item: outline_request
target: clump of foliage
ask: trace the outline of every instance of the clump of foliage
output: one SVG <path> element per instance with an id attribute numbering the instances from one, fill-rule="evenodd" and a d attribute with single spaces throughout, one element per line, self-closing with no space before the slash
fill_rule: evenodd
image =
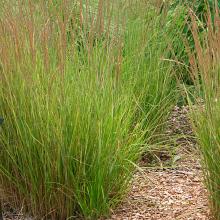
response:
<path id="1" fill-rule="evenodd" d="M 152 8 L 146 17 L 146 4 L 140 1 L 136 4 L 126 1 L 110 3 L 100 0 L 96 6 L 80 1 L 76 5 L 72 5 L 71 1 L 38 1 L 34 2 L 30 1 L 5 1 L 1 10 L 0 23 L 0 48 L 0 114 L 6 119 L 0 134 L 0 184 L 7 199 L 18 207 L 22 204 L 23 209 L 38 218 L 49 219 L 64 219 L 79 216 L 96 219 L 100 216 L 108 214 L 110 209 L 118 203 L 127 189 L 134 167 L 142 152 L 148 148 L 148 144 L 152 139 L 156 142 L 157 133 L 162 129 L 170 110 L 175 102 L 175 91 L 173 87 L 172 63 L 162 61 L 165 55 L 166 41 L 161 42 L 161 17 L 156 16 L 156 12 Z"/>
<path id="2" fill-rule="evenodd" d="M 179 78 L 186 84 L 193 85 L 193 81 L 191 79 L 189 71 L 190 62 L 189 58 L 187 54 L 186 45 L 186 39 L 189 47 L 193 50 L 195 49 L 195 43 L 193 38 L 191 29 L 192 27 L 191 20 L 189 16 L 189 11 L 192 11 L 195 15 L 200 37 L 207 31 L 206 18 L 207 13 L 209 10 L 213 21 L 215 13 L 214 0 L 196 0 L 192 1 L 184 0 L 172 0 L 167 2 L 165 1 L 162 5 L 161 9 L 161 13 L 168 13 L 167 19 L 165 22 L 165 26 L 170 33 L 174 32 L 179 36 L 174 39 L 170 38 L 170 51 L 171 49 L 170 59 L 174 60 L 176 64 L 174 68 L 178 70 L 179 74 Z M 219 8 L 220 3 L 216 1 Z M 207 2 L 210 5 L 207 8 Z"/>
<path id="3" fill-rule="evenodd" d="M 194 107 L 191 103 L 191 113 L 192 121 L 196 135 L 197 135 L 202 158 L 202 162 L 206 186 L 209 192 L 211 209 L 215 219 L 220 219 L 220 195 L 219 191 L 220 177 L 220 164 L 219 160 L 220 154 L 220 132 L 219 128 L 220 116 L 220 64 L 219 66 L 220 50 L 219 42 L 220 36 L 220 14 L 219 7 L 216 3 L 213 7 L 214 9 L 214 17 L 213 15 L 212 8 L 206 7 L 208 8 L 205 23 L 207 27 L 207 31 L 203 34 L 202 39 L 199 35 L 200 31 L 196 21 L 195 14 L 191 13 L 190 16 L 192 23 L 192 34 L 195 44 L 195 50 L 193 51 L 188 48 L 188 54 L 190 59 L 191 77 L 194 83 L 197 94 L 201 94 L 197 99 L 198 101 Z"/>

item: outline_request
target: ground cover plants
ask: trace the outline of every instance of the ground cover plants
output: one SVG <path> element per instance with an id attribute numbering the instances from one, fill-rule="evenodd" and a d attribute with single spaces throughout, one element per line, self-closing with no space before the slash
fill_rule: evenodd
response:
<path id="1" fill-rule="evenodd" d="M 176 102 L 176 96 L 173 70 L 171 62 L 164 62 L 163 57 L 166 57 L 166 41 L 165 33 L 161 32 L 161 27 L 162 16 L 158 16 L 153 6 L 148 5 L 143 1 L 120 1 L 112 3 L 101 1 L 79 1 L 73 5 L 72 1 L 5 1 L 1 2 L 0 25 L 0 114 L 6 120 L 0 132 L 0 180 L 3 198 L 18 208 L 22 207 L 24 212 L 39 219 L 55 219 L 80 218 L 95 219 L 108 214 L 111 208 L 115 207 L 122 198 L 128 187 L 131 176 L 137 162 L 142 152 L 147 150 L 152 142 L 156 143 L 170 110 Z M 159 41 L 160 37 L 164 37 L 164 42 Z"/>

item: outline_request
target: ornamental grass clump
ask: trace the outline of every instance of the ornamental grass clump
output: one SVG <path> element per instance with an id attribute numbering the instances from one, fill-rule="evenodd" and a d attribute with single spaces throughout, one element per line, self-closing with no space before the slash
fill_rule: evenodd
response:
<path id="1" fill-rule="evenodd" d="M 21 1 L 5 1 L 0 14 L 0 114 L 5 120 L 0 133 L 0 185 L 3 191 L 4 197 L 10 204 L 39 219 L 62 219 L 83 217 L 96 219 L 100 216 L 108 214 L 110 209 L 118 203 L 127 189 L 134 168 L 134 164 L 139 158 L 141 152 L 147 149 L 147 143 L 163 126 L 170 108 L 174 105 L 173 86 L 173 78 L 170 74 L 171 65 L 161 59 L 164 52 L 165 42 L 158 44 L 160 38 L 158 22 L 153 21 L 154 11 L 143 20 L 136 7 L 130 10 L 130 2 L 108 3 L 101 0 L 94 5 L 83 1 L 74 4 L 70 1 Z M 150 39 L 145 36 L 147 32 L 154 33 Z M 120 8 L 123 12 L 121 17 L 116 10 Z"/>
<path id="2" fill-rule="evenodd" d="M 201 152 L 203 169 L 204 173 L 205 181 L 209 194 L 211 209 L 215 219 L 220 219 L 220 193 L 219 189 L 220 181 L 220 132 L 219 128 L 220 122 L 220 51 L 220 23 L 219 8 L 216 1 L 215 3 L 215 12 L 213 17 L 209 5 L 206 5 L 207 9 L 207 13 L 205 14 L 206 20 L 206 24 L 202 36 L 199 32 L 196 19 L 198 19 L 192 11 L 190 12 L 191 24 L 191 29 L 195 45 L 195 52 L 190 50 L 187 46 L 191 70 L 191 75 L 198 95 L 197 99 L 198 103 L 191 107 L 191 114 L 195 132 L 198 138 L 199 148 Z"/>

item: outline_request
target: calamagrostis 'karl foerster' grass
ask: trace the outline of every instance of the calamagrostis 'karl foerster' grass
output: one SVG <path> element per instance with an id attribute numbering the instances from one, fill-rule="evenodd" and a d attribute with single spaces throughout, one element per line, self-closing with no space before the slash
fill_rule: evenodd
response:
<path id="1" fill-rule="evenodd" d="M 220 193 L 219 189 L 220 181 L 220 132 L 219 128 L 220 124 L 220 67 L 219 63 L 220 59 L 220 24 L 219 9 L 216 0 L 214 10 L 212 13 L 210 8 L 207 4 L 206 24 L 204 28 L 203 35 L 199 34 L 198 21 L 193 12 L 190 12 L 191 21 L 192 25 L 191 29 L 195 44 L 195 52 L 190 51 L 189 47 L 187 47 L 191 66 L 191 76 L 194 82 L 197 91 L 200 95 L 204 103 L 203 104 L 199 103 L 191 109 L 192 122 L 199 142 L 202 158 L 202 162 L 204 173 L 205 181 L 209 194 L 211 209 L 215 219 L 220 219 Z"/>
<path id="2" fill-rule="evenodd" d="M 161 129 L 164 122 L 173 103 L 171 65 L 162 61 L 166 41 L 161 42 L 159 33 L 161 29 L 159 19 L 153 9 L 147 14 L 140 2 L 131 6 L 131 1 L 120 1 L 116 4 L 100 0 L 96 2 L 82 1 L 75 3 L 68 1 L 14 1 L 6 1 L 1 9 L 0 20 L 0 114 L 6 119 L 0 133 L 0 183 L 4 193 L 4 197 L 17 207 L 23 207 L 24 211 L 39 218 L 48 219 L 64 219 L 81 215 L 87 218 L 95 218 L 108 213 L 110 209 L 119 202 L 128 185 L 134 167 L 133 163 L 137 161 L 140 153 L 152 136 Z M 121 13 L 116 12 L 120 7 Z"/>

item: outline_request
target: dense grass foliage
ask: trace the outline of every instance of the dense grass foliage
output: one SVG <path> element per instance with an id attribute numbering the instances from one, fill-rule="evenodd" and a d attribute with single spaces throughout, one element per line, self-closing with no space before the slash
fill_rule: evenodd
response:
<path id="1" fill-rule="evenodd" d="M 157 142 L 158 133 L 162 130 L 169 112 L 176 100 L 176 95 L 173 80 L 172 63 L 163 61 L 167 54 L 167 45 L 165 32 L 161 31 L 163 17 L 158 15 L 154 8 L 141 1 L 136 2 L 122 1 L 112 4 L 101 1 L 80 1 L 75 4 L 67 1 L 37 1 L 33 3 L 29 1 L 5 1 L 1 10 L 0 21 L 0 114 L 6 120 L 0 132 L 0 179 L 5 199 L 17 206 L 22 206 L 26 212 L 43 219 L 64 219 L 79 216 L 96 219 L 100 216 L 108 214 L 109 210 L 118 203 L 127 189 L 134 167 L 134 163 L 138 161 L 141 152 L 147 150 L 151 141 Z"/>
<path id="2" fill-rule="evenodd" d="M 206 22 L 206 17 L 209 12 L 212 20 L 214 19 L 215 13 L 215 0 L 172 0 L 168 1 L 164 1 L 162 4 L 160 13 L 167 13 L 167 19 L 164 25 L 168 32 L 171 32 L 172 37 L 174 32 L 179 36 L 173 39 L 170 39 L 169 45 L 172 49 L 171 51 L 170 58 L 174 59 L 176 65 L 174 67 L 178 74 L 178 78 L 183 81 L 183 83 L 190 86 L 193 85 L 193 81 L 190 76 L 190 72 L 189 68 L 191 64 L 190 63 L 190 59 L 188 55 L 187 50 L 185 46 L 186 40 L 188 45 L 191 50 L 195 50 L 195 43 L 193 37 L 191 28 L 192 28 L 191 20 L 189 14 L 190 10 L 195 16 L 195 20 L 197 24 L 199 37 L 202 38 L 202 36 L 208 29 Z M 217 3 L 220 8 L 220 1 L 216 1 L 216 5 Z"/>
<path id="3" fill-rule="evenodd" d="M 191 106 L 191 114 L 195 132 L 198 138 L 200 148 L 202 157 L 202 162 L 206 185 L 209 192 L 211 208 L 215 219 L 220 219 L 220 194 L 219 190 L 220 178 L 220 132 L 219 128 L 220 118 L 220 69 L 219 61 L 220 55 L 220 43 L 219 45 L 220 34 L 219 30 L 220 26 L 219 7 L 215 4 L 215 14 L 213 19 L 211 8 L 206 15 L 206 24 L 208 29 L 202 37 L 199 37 L 199 28 L 198 28 L 195 16 L 191 13 L 192 27 L 192 33 L 195 44 L 195 51 L 188 50 L 191 63 L 191 75 L 195 85 L 196 90 L 200 100 L 196 106 Z"/>

